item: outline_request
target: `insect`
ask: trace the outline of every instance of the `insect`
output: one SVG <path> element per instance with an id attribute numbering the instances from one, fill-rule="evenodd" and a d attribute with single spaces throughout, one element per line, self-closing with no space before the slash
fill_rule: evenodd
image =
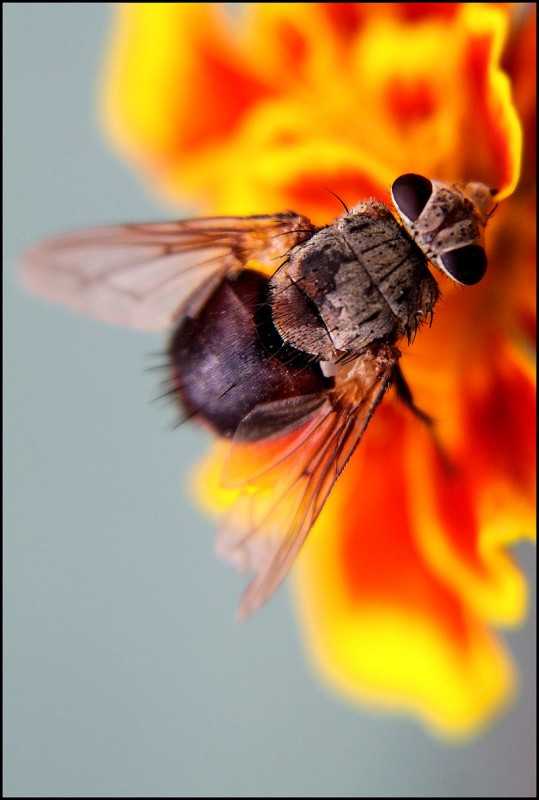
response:
<path id="1" fill-rule="evenodd" d="M 483 233 L 497 192 L 478 182 L 450 185 L 411 173 L 396 178 L 391 191 L 397 217 L 380 201 L 363 201 L 325 227 L 315 227 L 307 217 L 292 212 L 242 217 L 217 217 L 176 222 L 109 226 L 53 238 L 28 251 L 21 264 L 22 280 L 31 291 L 97 318 L 150 331 L 173 329 L 167 349 L 171 390 L 186 413 L 194 416 L 230 444 L 223 471 L 223 483 L 238 490 L 238 498 L 217 537 L 217 551 L 240 569 L 255 571 L 239 606 L 240 617 L 249 614 L 267 600 L 286 575 L 334 485 L 361 438 L 377 406 L 392 384 L 409 409 L 428 422 L 429 417 L 416 407 L 399 365 L 398 340 L 412 341 L 420 325 L 430 320 L 439 295 L 438 284 L 426 265 L 428 261 L 452 279 L 465 286 L 477 283 L 487 270 Z"/>

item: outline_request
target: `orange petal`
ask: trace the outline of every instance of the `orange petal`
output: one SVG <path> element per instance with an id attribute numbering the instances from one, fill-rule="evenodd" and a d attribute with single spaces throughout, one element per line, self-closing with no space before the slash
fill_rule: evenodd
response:
<path id="1" fill-rule="evenodd" d="M 523 127 L 524 139 L 523 146 L 521 187 L 535 192 L 536 174 L 536 98 L 537 94 L 536 75 L 537 6 L 533 3 L 511 5 L 512 14 L 509 37 L 503 56 L 503 67 L 511 80 L 513 92 L 513 100 Z"/>
<path id="2" fill-rule="evenodd" d="M 332 495 L 299 560 L 296 575 L 298 606 L 307 643 L 322 674 L 349 697 L 395 710 L 412 711 L 441 736 L 466 736 L 475 732 L 505 705 L 513 690 L 513 669 L 504 651 L 479 618 L 430 567 L 416 541 L 407 486 L 413 473 L 405 459 L 407 428 L 398 409 L 382 408 Z M 423 449 L 414 442 L 419 455 Z"/>
<path id="3" fill-rule="evenodd" d="M 218 4 L 137 3 L 117 5 L 112 41 L 104 68 L 102 107 L 107 130 L 115 144 L 152 176 L 169 182 L 171 173 L 175 173 L 185 154 L 211 148 L 213 142 L 227 136 L 239 123 L 252 104 L 271 93 L 238 59 L 226 18 Z"/>
<path id="4" fill-rule="evenodd" d="M 520 152 L 520 130 L 512 107 L 508 81 L 498 63 L 509 17 L 506 4 L 429 4 L 422 10 L 414 4 L 384 4 L 370 8 L 361 4 L 249 4 L 236 20 L 211 4 L 142 4 L 121 5 L 106 70 L 104 102 L 106 124 L 115 142 L 173 197 L 197 196 L 202 208 L 210 212 L 249 213 L 286 207 L 298 197 L 297 187 L 342 191 L 342 176 L 350 174 L 348 204 L 359 199 L 365 180 L 381 194 L 397 174 L 412 170 L 442 179 L 471 178 L 483 180 L 508 193 L 516 181 Z"/>
<path id="5" fill-rule="evenodd" d="M 513 192 L 519 179 L 522 150 L 522 133 L 519 119 L 514 107 L 510 80 L 500 67 L 504 44 L 508 38 L 509 22 L 508 15 L 499 9 L 482 9 L 473 4 L 464 4 L 463 15 L 463 24 L 469 35 L 463 59 L 463 82 L 467 81 L 466 106 L 463 112 L 463 133 L 474 146 L 463 148 L 462 175 L 488 180 L 490 185 L 498 189 L 498 199 L 503 199 Z"/>
<path id="6" fill-rule="evenodd" d="M 531 447 L 519 440 L 519 423 L 514 417 L 522 411 L 514 404 L 515 415 L 507 407 L 507 398 L 500 399 L 497 391 L 503 392 L 503 388 L 497 385 L 496 396 L 490 396 L 490 408 L 485 408 L 484 429 L 477 431 L 482 421 L 472 412 L 476 430 L 471 427 L 466 449 L 452 460 L 450 455 L 445 463 L 429 440 L 427 431 L 418 431 L 408 453 L 408 490 L 410 501 L 410 514 L 418 546 L 429 568 L 439 581 L 458 597 L 468 610 L 484 621 L 512 625 L 522 622 L 526 609 L 526 586 L 522 575 L 505 551 L 508 544 L 526 536 L 532 537 L 535 502 L 529 484 L 533 482 L 534 462 L 527 459 Z M 496 423 L 496 429 L 508 427 L 507 436 L 512 439 L 512 449 L 494 438 L 498 430 L 489 430 L 489 412 L 495 410 L 503 413 Z M 518 468 L 518 480 L 512 474 L 508 463 L 512 460 Z M 520 481 L 528 486 L 525 491 Z"/>

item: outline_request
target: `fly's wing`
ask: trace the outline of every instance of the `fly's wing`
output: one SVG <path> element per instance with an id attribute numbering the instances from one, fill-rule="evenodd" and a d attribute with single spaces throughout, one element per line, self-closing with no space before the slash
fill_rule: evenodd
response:
<path id="1" fill-rule="evenodd" d="M 276 270 L 282 257 L 293 247 L 309 238 L 317 230 L 306 217 L 290 212 L 280 214 L 243 217 L 218 217 L 175 222 L 122 225 L 97 228 L 57 237 L 39 244 L 24 255 L 20 267 L 22 281 L 28 289 L 46 299 L 66 305 L 77 311 L 106 321 L 150 331 L 165 330 L 182 314 L 194 316 L 224 276 L 239 272 L 251 260 L 256 260 L 258 267 Z"/>
<path id="2" fill-rule="evenodd" d="M 336 481 L 361 438 L 374 411 L 390 384 L 400 353 L 396 348 L 384 345 L 370 347 L 348 370 L 348 374 L 337 382 L 335 387 L 322 396 L 312 395 L 260 405 L 248 415 L 239 427 L 224 465 L 225 487 L 239 489 L 239 496 L 217 538 L 217 552 L 242 571 L 253 570 L 256 576 L 243 595 L 238 611 L 240 618 L 249 615 L 266 601 L 285 577 Z"/>

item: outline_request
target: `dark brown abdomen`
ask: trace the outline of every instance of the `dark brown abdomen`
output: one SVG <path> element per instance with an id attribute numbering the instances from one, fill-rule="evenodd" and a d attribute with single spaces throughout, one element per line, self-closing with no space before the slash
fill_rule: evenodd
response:
<path id="1" fill-rule="evenodd" d="M 208 423 L 221 436 L 232 436 L 243 419 L 258 404 L 320 392 L 332 384 L 326 379 L 312 357 L 284 344 L 273 325 L 269 306 L 266 299 L 268 279 L 257 271 L 245 270 L 234 279 L 225 279 L 214 293 L 195 319 L 185 318 L 172 337 L 169 348 L 173 384 L 177 391 L 178 398 L 188 414 L 195 414 Z"/>

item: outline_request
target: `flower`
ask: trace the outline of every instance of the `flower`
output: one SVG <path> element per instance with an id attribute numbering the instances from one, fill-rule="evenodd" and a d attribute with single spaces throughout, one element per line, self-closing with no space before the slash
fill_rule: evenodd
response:
<path id="1" fill-rule="evenodd" d="M 419 335 L 410 350 L 403 346 L 402 366 L 418 406 L 436 417 L 436 438 L 390 395 L 386 398 L 321 513 L 294 571 L 301 630 L 314 663 L 333 686 L 353 700 L 414 714 L 441 736 L 464 737 L 477 732 L 505 706 L 515 690 L 515 668 L 493 628 L 521 623 L 526 611 L 526 586 L 506 547 L 521 538 L 532 537 L 534 527 L 535 403 L 533 357 L 535 278 L 534 241 L 535 71 L 529 66 L 535 47 L 533 10 L 506 3 L 262 3 L 227 9 L 216 4 L 140 4 L 119 6 L 104 75 L 103 110 L 108 134 L 137 170 L 171 200 L 194 203 L 200 213 L 253 214 L 294 208 L 322 225 L 340 213 L 326 186 L 351 204 L 371 196 L 386 200 L 390 183 L 400 174 L 413 172 L 446 181 L 479 180 L 498 189 L 503 200 L 487 227 L 489 270 L 480 285 L 464 289 L 440 278 L 443 300 L 437 307 L 433 327 Z M 219 507 L 224 500 L 216 481 L 224 450 L 219 446 L 204 469 L 205 481 L 214 487 L 209 502 Z"/>

